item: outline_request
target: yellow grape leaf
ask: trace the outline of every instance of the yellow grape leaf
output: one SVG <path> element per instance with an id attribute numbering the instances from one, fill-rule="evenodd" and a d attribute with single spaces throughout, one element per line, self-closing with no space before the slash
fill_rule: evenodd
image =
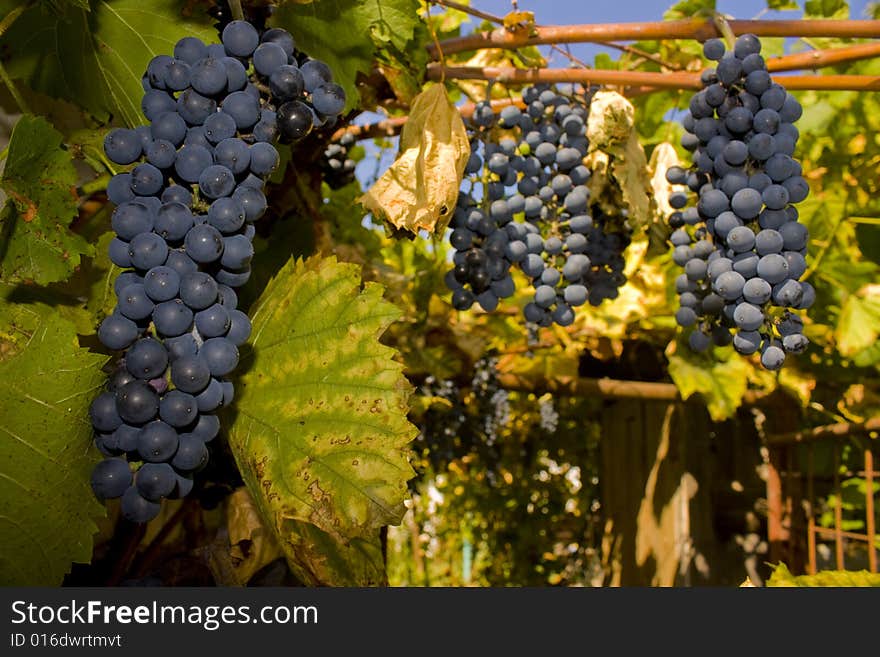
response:
<path id="1" fill-rule="evenodd" d="M 686 400 L 696 393 L 700 393 L 705 400 L 711 418 L 717 422 L 730 418 L 741 404 L 746 391 L 749 366 L 745 360 L 735 355 L 726 361 L 717 361 L 703 354 L 696 354 L 690 351 L 686 345 L 682 349 L 678 343 L 672 342 L 667 350 L 669 373 L 677 387 L 682 398 Z"/>
<path id="2" fill-rule="evenodd" d="M 243 486 L 234 491 L 227 501 L 227 529 L 229 537 L 229 549 L 230 563 L 236 574 L 239 582 L 244 585 L 262 568 L 283 555 L 275 534 L 264 523 L 258 507 L 247 488 Z"/>
<path id="3" fill-rule="evenodd" d="M 407 482 L 414 475 L 407 446 L 418 431 L 407 419 L 410 386 L 393 349 L 380 343 L 380 337 L 401 311 L 384 299 L 382 285 L 362 281 L 360 267 L 331 258 L 314 257 L 304 262 L 291 260 L 273 277 L 252 309 L 253 331 L 250 345 L 242 350 L 243 371 L 237 390 L 236 417 L 229 429 L 228 442 L 243 478 L 268 527 L 272 528 L 294 574 L 306 584 L 363 585 L 381 584 L 385 578 L 379 533 L 383 525 L 400 523 L 408 493 Z"/>
<path id="4" fill-rule="evenodd" d="M 669 194 L 674 191 L 684 191 L 688 188 L 683 185 L 673 185 L 666 180 L 666 172 L 671 167 L 679 165 L 678 155 L 673 145 L 668 142 L 661 142 L 655 146 L 650 159 L 649 166 L 651 173 L 651 185 L 656 205 L 657 215 L 662 219 L 666 219 L 674 210 L 668 200 Z"/>
<path id="5" fill-rule="evenodd" d="M 820 571 L 813 575 L 793 575 L 784 563 L 773 566 L 774 570 L 767 582 L 767 587 L 880 587 L 880 574 L 870 572 L 864 569 L 858 571 L 838 570 L 830 570 Z"/>
<path id="6" fill-rule="evenodd" d="M 848 295 L 843 305 L 835 332 L 835 338 L 840 354 L 846 357 L 851 356 L 874 344 L 880 333 L 880 285 L 867 285 L 856 293 Z"/>
<path id="7" fill-rule="evenodd" d="M 535 19 L 534 12 L 528 11 L 511 11 L 503 17 L 503 24 L 506 29 L 510 31 L 528 30 L 531 31 L 535 25 Z"/>
<path id="8" fill-rule="evenodd" d="M 470 149 L 465 127 L 457 109 L 449 99 L 444 85 L 437 83 L 418 95 L 411 106 L 410 116 L 401 133 L 398 158 L 379 180 L 360 198 L 360 202 L 379 219 L 388 223 L 395 229 L 417 234 L 421 230 L 442 234 L 451 219 Z"/>

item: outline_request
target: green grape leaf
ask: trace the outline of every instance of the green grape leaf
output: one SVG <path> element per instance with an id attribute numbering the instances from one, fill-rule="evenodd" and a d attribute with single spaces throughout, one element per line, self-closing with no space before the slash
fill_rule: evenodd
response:
<path id="1" fill-rule="evenodd" d="M 767 0 L 767 8 L 771 10 L 795 10 L 799 9 L 798 3 L 791 0 Z"/>
<path id="2" fill-rule="evenodd" d="M 374 283 L 361 284 L 359 267 L 332 258 L 290 262 L 273 278 L 252 310 L 253 326 L 251 346 L 243 349 L 235 418 L 230 426 L 229 442 L 244 479 L 269 526 L 273 527 L 294 573 L 309 584 L 362 585 L 381 582 L 383 577 L 378 528 L 401 521 L 407 481 L 414 475 L 405 449 L 417 431 L 407 420 L 409 386 L 391 348 L 380 344 L 379 337 L 401 312 L 382 298 L 383 287 Z"/>
<path id="3" fill-rule="evenodd" d="M 700 393 L 706 401 L 710 416 L 716 422 L 731 418 L 741 403 L 746 390 L 749 366 L 743 358 L 733 355 L 726 361 L 715 360 L 708 356 L 692 352 L 685 343 L 677 343 L 676 352 L 668 356 L 669 363 L 668 370 L 681 395 L 682 399 L 686 400 L 696 393 Z"/>
<path id="4" fill-rule="evenodd" d="M 70 153 L 62 148 L 62 135 L 43 118 L 25 115 L 15 124 L 10 140 L 7 161 L 0 183 L 9 198 L 0 215 L 0 280 L 7 282 L 33 281 L 41 285 L 67 279 L 79 264 L 81 255 L 93 253 L 93 248 L 84 238 L 71 232 L 68 227 L 77 214 L 76 174 Z"/>
<path id="5" fill-rule="evenodd" d="M 0 363 L 0 495 L 5 509 L 0 516 L 0 586 L 59 586 L 72 563 L 89 563 L 92 555 L 92 536 L 98 530 L 94 520 L 104 514 L 103 506 L 95 499 L 89 485 L 90 471 L 101 455 L 91 446 L 92 430 L 88 418 L 88 405 L 106 378 L 101 369 L 107 358 L 79 347 L 73 325 L 56 314 L 48 314 L 39 322 L 21 352 Z"/>
<path id="6" fill-rule="evenodd" d="M 666 10 L 663 16 L 664 20 L 681 20 L 701 17 L 708 18 L 712 16 L 716 10 L 716 0 L 682 0 Z"/>
<path id="7" fill-rule="evenodd" d="M 145 122 L 141 109 L 142 88 L 141 79 L 151 58 L 159 54 L 172 54 L 175 42 L 185 36 L 196 36 L 208 42 L 218 42 L 218 35 L 205 11 L 183 14 L 179 0 L 154 0 L 148 4 L 138 0 L 92 0 L 90 12 L 70 6 L 63 16 L 50 15 L 36 7 L 24 11 L 0 39 L 0 49 L 14 54 L 6 66 L 11 77 L 25 81 L 32 89 L 74 102 L 101 119 L 117 116 L 124 124 L 135 126 Z"/>
<path id="8" fill-rule="evenodd" d="M 324 61 L 332 69 L 335 81 L 345 89 L 347 101 L 346 111 L 358 106 L 359 94 L 355 85 L 358 73 L 369 74 L 373 68 L 376 50 L 388 48 L 405 53 L 420 24 L 418 0 L 318 0 L 308 5 L 287 3 L 277 9 L 271 19 L 271 24 L 289 30 L 294 37 L 298 48 L 314 58 Z M 344 17 L 345 39 L 340 39 L 340 17 Z M 415 44 L 420 45 L 421 41 L 415 40 Z"/>
<path id="9" fill-rule="evenodd" d="M 820 571 L 812 575 L 803 575 L 795 576 L 783 562 L 773 566 L 774 569 L 766 584 L 767 587 L 880 587 L 880 574 L 870 572 L 864 569 L 859 571 L 837 570 Z"/>
<path id="10" fill-rule="evenodd" d="M 849 294 L 843 304 L 835 331 L 835 338 L 839 352 L 844 356 L 851 356 L 873 345 L 880 334 L 880 285 L 870 285 L 865 287 L 857 293 Z"/>
<path id="11" fill-rule="evenodd" d="M 880 265 L 880 225 L 862 223 L 858 223 L 855 228 L 858 245 L 860 250 L 865 257 L 875 263 Z"/>
<path id="12" fill-rule="evenodd" d="M 849 4 L 844 0 L 806 0 L 804 7 L 804 18 L 822 18 L 845 19 L 849 18 Z"/>

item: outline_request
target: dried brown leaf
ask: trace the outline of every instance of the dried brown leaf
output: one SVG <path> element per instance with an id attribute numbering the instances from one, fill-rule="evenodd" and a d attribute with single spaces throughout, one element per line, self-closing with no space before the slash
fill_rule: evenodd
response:
<path id="1" fill-rule="evenodd" d="M 470 152 L 467 134 L 460 114 L 449 98 L 444 85 L 439 83 L 433 85 L 416 97 L 411 107 L 410 116 L 401 133 L 398 158 L 379 180 L 360 198 L 360 202 L 378 219 L 388 223 L 395 230 L 402 230 L 416 235 L 421 230 L 442 234 L 451 219 L 464 171 Z"/>

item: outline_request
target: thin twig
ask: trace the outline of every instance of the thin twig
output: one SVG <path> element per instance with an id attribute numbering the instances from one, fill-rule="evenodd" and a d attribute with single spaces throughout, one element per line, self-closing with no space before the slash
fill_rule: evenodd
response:
<path id="1" fill-rule="evenodd" d="M 428 69 L 428 78 L 436 80 L 442 77 L 457 79 L 495 80 L 502 82 L 522 84 L 543 82 L 590 83 L 626 87 L 652 87 L 658 89 L 701 89 L 700 74 L 695 72 L 682 72 L 664 73 L 635 71 L 563 69 L 520 69 L 512 67 L 441 67 L 432 63 Z M 790 90 L 842 90 L 875 91 L 880 90 L 880 76 L 862 75 L 791 75 L 772 78 Z"/>
<path id="2" fill-rule="evenodd" d="M 12 96 L 17 106 L 22 114 L 31 114 L 30 109 L 28 104 L 20 93 L 13 81 L 9 76 L 4 65 L 0 61 L 0 79 L 7 88 Z"/>
<path id="3" fill-rule="evenodd" d="M 477 18 L 498 24 L 503 24 L 503 18 L 491 14 L 451 0 L 431 0 L 430 4 L 435 4 L 459 11 Z"/>
<path id="4" fill-rule="evenodd" d="M 0 21 L 0 37 L 4 34 L 19 16 L 33 5 L 33 2 L 31 1 L 17 7 L 11 11 Z"/>

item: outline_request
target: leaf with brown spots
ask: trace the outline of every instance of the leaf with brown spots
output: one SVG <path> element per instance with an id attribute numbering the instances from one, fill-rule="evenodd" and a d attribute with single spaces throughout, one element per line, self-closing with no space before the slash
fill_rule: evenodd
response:
<path id="1" fill-rule="evenodd" d="M 247 484 L 269 526 L 274 528 L 293 572 L 309 584 L 364 585 L 384 583 L 384 571 L 378 537 L 380 527 L 401 522 L 408 481 L 414 473 L 408 461 L 407 446 L 417 431 L 407 420 L 409 387 L 393 349 L 381 344 L 378 338 L 401 313 L 383 298 L 381 285 L 361 282 L 359 266 L 314 257 L 305 262 L 289 262 L 269 284 L 252 312 L 253 330 L 250 346 L 243 349 L 235 417 L 228 440 Z"/>
<path id="2" fill-rule="evenodd" d="M 69 230 L 69 225 L 77 215 L 77 197 L 70 189 L 76 187 L 76 174 L 70 152 L 63 148 L 62 135 L 43 118 L 25 115 L 15 125 L 10 139 L 7 163 L 0 184 L 10 198 L 0 212 L 0 280 L 7 283 L 32 282 L 42 285 L 67 279 L 80 263 L 81 255 L 92 255 L 94 250 L 87 240 Z"/>

